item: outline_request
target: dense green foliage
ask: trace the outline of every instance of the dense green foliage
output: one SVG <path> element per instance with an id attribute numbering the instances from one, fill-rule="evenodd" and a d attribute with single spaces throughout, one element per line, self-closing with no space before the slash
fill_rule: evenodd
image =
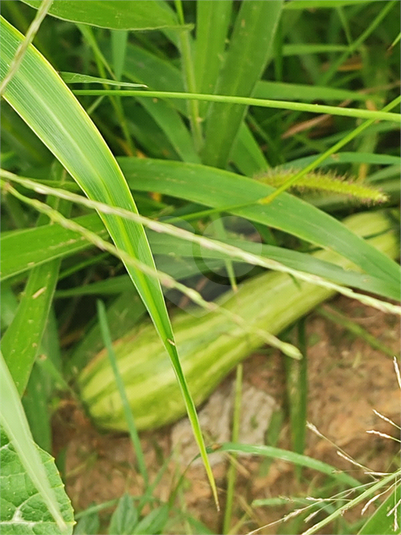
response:
<path id="1" fill-rule="evenodd" d="M 186 344 L 200 348 L 195 318 L 205 308 L 204 324 L 214 324 L 209 334 L 217 340 L 222 330 L 239 328 L 232 319 L 240 313 L 246 328 L 266 331 L 249 350 L 266 340 L 294 358 L 307 350 L 279 339 L 280 330 L 336 291 L 388 312 L 399 314 L 400 270 L 396 261 L 400 160 L 399 151 L 400 5 L 397 1 L 339 0 L 248 1 L 86 0 L 2 1 L 0 73 L 1 83 L 1 175 L 2 201 L 1 314 L 4 393 L 0 423 L 5 429 L 2 469 L 19 478 L 16 503 L 3 492 L 6 478 L 0 479 L 2 501 L 0 531 L 22 533 L 19 505 L 38 490 L 36 512 L 26 525 L 28 533 L 46 533 L 63 527 L 59 509 L 71 532 L 72 519 L 68 499 L 50 462 L 50 486 L 37 483 L 50 456 L 32 452 L 32 437 L 45 451 L 52 453 L 51 418 L 61 399 L 70 395 L 80 404 L 77 377 L 90 412 L 91 396 L 83 387 L 97 361 L 80 373 L 102 348 L 109 389 L 121 396 L 118 428 L 129 429 L 139 462 L 141 454 L 134 418 L 127 417 L 130 379 L 119 373 L 113 348 L 107 341 L 108 328 L 114 341 L 134 330 L 142 332 L 177 381 L 180 409 L 172 417 L 163 414 L 162 424 L 187 411 L 216 500 L 216 489 L 195 407 L 216 384 L 202 365 L 202 397 L 188 387 L 179 356 L 188 354 Z M 174 514 L 176 488 L 167 504 L 151 501 L 156 481 L 148 482 L 146 468 L 139 463 L 147 493 L 139 497 L 122 496 L 110 521 L 109 533 L 158 533 L 175 531 L 183 518 Z M 353 496 L 352 505 L 383 490 L 383 485 L 393 489 L 392 497 L 378 498 L 377 511 L 363 528 L 338 522 L 342 508 L 323 514 L 307 532 L 312 534 L 330 520 L 338 533 L 378 530 L 394 534 L 393 516 L 385 516 L 399 495 L 395 472 Z M 256 311 L 235 301 L 238 284 L 258 290 L 260 280 L 267 280 L 266 292 L 280 280 L 290 281 L 273 298 L 290 306 L 301 286 L 321 294 L 281 324 L 274 302 L 264 309 L 262 293 Z M 328 474 L 330 469 L 304 456 L 307 379 L 299 372 L 297 407 L 289 405 L 295 452 L 248 447 L 247 453 L 283 458 Z M 95 508 L 82 512 L 75 533 L 99 533 L 102 528 Z M 343 223 L 344 217 L 362 211 L 363 230 Z M 101 328 L 96 314 L 95 299 L 105 299 L 106 311 Z M 185 520 L 196 533 L 208 530 L 189 515 Z M 219 379 L 248 352 L 242 347 L 241 356 L 223 367 Z M 169 315 L 178 315 L 177 344 Z M 391 236 L 391 251 L 378 245 L 384 236 Z M 196 314 L 182 304 L 191 300 L 198 306 Z M 235 453 L 242 446 L 231 444 L 221 447 Z M 356 480 L 344 477 L 341 483 L 356 487 Z M 229 529 L 231 511 L 226 512 L 225 530 Z M 264 324 L 277 314 L 277 326 Z M 211 357 L 219 359 L 220 346 Z"/>

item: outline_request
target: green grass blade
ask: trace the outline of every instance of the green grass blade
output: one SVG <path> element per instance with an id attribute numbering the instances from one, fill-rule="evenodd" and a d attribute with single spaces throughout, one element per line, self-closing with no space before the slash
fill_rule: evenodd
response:
<path id="1" fill-rule="evenodd" d="M 17 178 L 14 174 L 13 179 L 26 185 L 30 184 L 34 190 L 42 192 L 50 192 L 56 196 L 78 202 L 84 205 L 97 209 L 99 213 L 105 212 L 109 214 L 119 215 L 130 221 L 135 221 L 148 227 L 157 232 L 166 233 L 172 236 L 178 236 L 200 246 L 215 250 L 232 257 L 243 260 L 248 263 L 291 274 L 300 279 L 334 290 L 347 296 L 355 298 L 368 305 L 377 307 L 381 310 L 391 310 L 395 313 L 400 313 L 400 308 L 395 305 L 384 303 L 368 296 L 357 294 L 352 291 L 319 278 L 310 276 L 259 256 L 244 252 L 240 249 L 226 245 L 173 226 L 159 223 L 120 208 L 113 208 L 107 205 L 69 193 L 42 185 L 37 187 L 31 180 Z M 174 288 L 178 289 L 199 305 L 209 310 L 211 305 L 202 298 L 199 293 L 186 287 L 170 277 L 165 273 L 156 271 L 126 252 L 99 238 L 97 234 L 64 217 L 60 213 L 49 206 L 35 199 L 31 199 L 23 195 L 10 185 L 0 182 L 1 186 L 17 198 L 48 216 L 53 221 L 68 229 L 79 232 L 90 242 L 104 250 L 121 259 L 127 266 L 136 268 L 143 273 L 155 278 L 163 283 L 167 288 Z M 371 217 L 369 222 L 366 221 L 366 232 L 380 238 L 378 234 L 377 220 Z M 387 246 L 389 251 L 394 247 L 394 233 L 389 233 Z M 386 219 L 380 219 L 384 225 L 383 231 L 388 228 Z M 269 341 L 273 345 L 277 345 L 273 341 Z M 292 356 L 291 350 L 288 355 Z M 11 177 L 10 173 L 5 173 Z"/>
<path id="2" fill-rule="evenodd" d="M 262 151 L 248 126 L 243 122 L 240 127 L 239 133 L 232 154 L 232 160 L 234 164 L 239 170 L 240 172 L 249 177 L 251 177 L 268 169 L 269 165 Z"/>
<path id="3" fill-rule="evenodd" d="M 138 84 L 127 82 L 122 82 L 117 79 L 117 80 L 102 78 L 86 75 L 78 73 L 60 72 L 60 75 L 66 84 L 84 83 L 86 84 L 90 83 L 105 84 L 113 86 L 128 87 L 146 87 L 145 84 Z"/>
<path id="4" fill-rule="evenodd" d="M 399 480 L 401 470 L 397 470 L 397 471 L 381 478 L 381 479 L 355 498 L 349 501 L 323 520 L 315 524 L 310 528 L 304 531 L 302 535 L 311 535 L 317 532 L 321 532 L 322 528 L 334 520 L 342 516 L 347 511 L 369 498 L 381 489 L 387 485 L 391 485 L 395 481 Z M 391 529 L 386 535 L 396 534 L 400 531 Z"/>
<path id="5" fill-rule="evenodd" d="M 227 475 L 227 495 L 224 516 L 223 527 L 222 534 L 228 534 L 229 532 L 232 519 L 233 508 L 233 504 L 235 493 L 235 485 L 237 477 L 237 456 L 235 453 L 232 459 L 230 459 L 230 463 Z M 243 366 L 242 363 L 237 365 L 235 387 L 234 408 L 233 415 L 231 441 L 237 443 L 239 439 L 239 432 L 241 416 L 242 381 L 243 377 Z"/>
<path id="6" fill-rule="evenodd" d="M 181 0 L 174 0 L 179 22 L 182 24 L 182 29 L 178 35 L 178 40 L 181 59 L 181 64 L 183 75 L 184 84 L 187 91 L 192 93 L 196 92 L 196 86 L 193 56 L 193 50 L 192 41 L 189 28 L 185 26 L 183 9 Z M 199 151 L 202 144 L 202 134 L 201 119 L 199 113 L 199 102 L 195 100 L 187 102 L 188 113 L 194 145 L 196 150 Z"/>
<path id="7" fill-rule="evenodd" d="M 354 487 L 360 486 L 360 482 L 351 476 L 344 472 L 339 472 L 332 466 L 322 462 L 300 454 L 290 451 L 270 446 L 232 443 L 222 443 L 218 449 L 213 448 L 213 451 L 220 452 L 238 453 L 263 456 L 263 457 L 280 459 L 300 466 L 316 470 L 329 476 L 344 484 Z"/>
<path id="8" fill-rule="evenodd" d="M 111 32 L 112 51 L 114 72 L 117 80 L 121 80 L 124 68 L 126 57 L 127 48 L 128 40 L 128 31 L 122 30 L 116 30 Z"/>
<path id="9" fill-rule="evenodd" d="M 195 55 L 195 63 L 196 91 L 199 93 L 213 93 L 215 88 L 219 72 L 223 63 L 223 56 L 232 7 L 232 0 L 220 2 L 216 2 L 212 0 L 198 0 L 196 8 L 196 32 Z M 199 102 L 199 108 L 200 116 L 204 118 L 207 110 L 207 106 L 205 102 Z"/>
<path id="10" fill-rule="evenodd" d="M 393 284 L 400 285 L 399 266 L 392 260 L 380 253 L 334 218 L 293 196 L 284 194 L 268 205 L 251 205 L 274 190 L 270 187 L 253 180 L 225 171 L 200 165 L 156 160 L 142 160 L 130 158 L 120 158 L 119 160 L 129 184 L 134 190 L 157 191 L 164 194 L 185 199 L 200 204 L 217 208 L 221 211 L 228 211 L 255 222 L 278 228 L 310 242 L 335 251 L 352 261 L 364 271 L 385 281 L 390 280 Z M 246 204 L 250 206 L 243 208 L 238 208 Z"/>
<path id="11" fill-rule="evenodd" d="M 56 225 L 45 225 L 47 226 L 9 232 L 0 238 L 2 254 L 0 259 L 1 277 L 3 281 L 57 258 L 64 258 L 91 246 L 80 234 Z M 317 275 L 336 283 L 360 289 L 393 299 L 398 295 L 398 285 L 392 285 L 387 281 L 350 270 L 345 270 L 336 265 L 318 259 L 308 254 L 268 245 L 256 245 L 251 242 L 230 238 L 223 242 L 238 248 L 244 251 L 274 260 L 292 269 Z M 148 236 L 154 254 L 160 255 L 160 268 L 171 276 L 178 279 L 199 273 L 198 262 L 183 263 L 183 259 L 207 258 L 209 267 L 212 259 L 214 268 L 221 267 L 227 255 L 210 249 L 195 249 L 192 244 L 179 238 L 159 233 L 149 232 Z M 132 284 L 128 276 L 121 276 L 108 281 L 102 281 L 80 288 L 55 292 L 58 296 L 117 293 L 121 291 L 129 291 Z M 107 233 L 99 217 L 94 214 L 77 217 L 71 221 L 105 238 Z M 171 251 L 174 251 L 179 260 L 175 263 L 171 257 Z"/>
<path id="12" fill-rule="evenodd" d="M 388 535 L 395 535 L 399 532 L 398 528 L 399 516 L 399 508 L 401 497 L 401 485 L 399 479 L 395 484 L 395 488 L 391 493 L 368 519 L 364 525 L 358 533 L 358 535 L 373 535 L 377 533 L 380 533 Z"/>
<path id="13" fill-rule="evenodd" d="M 149 478 L 140 441 L 135 422 L 129 403 L 122 378 L 118 368 L 116 357 L 113 348 L 105 307 L 103 301 L 97 301 L 97 307 L 100 329 L 105 346 L 107 350 L 111 366 L 117 387 L 120 395 L 129 432 L 136 456 L 138 464 L 139 470 L 143 478 L 146 488 L 149 484 Z"/>
<path id="14" fill-rule="evenodd" d="M 2 338 L 1 343 L 1 350 L 20 395 L 24 392 L 42 339 L 51 305 L 55 288 L 57 283 L 60 263 L 59 258 L 45 264 L 35 267 L 31 272 L 16 314 L 11 324 Z M 39 224 L 43 224 L 47 218 L 42 216 L 39 220 Z"/>
<path id="15" fill-rule="evenodd" d="M 89 198 L 96 199 L 112 206 L 119 206 L 137 214 L 136 206 L 120 168 L 101 136 L 82 108 L 51 66 L 35 48 L 30 45 L 18 71 L 8 85 L 4 97 L 43 141 L 76 181 Z M 194 404 L 188 389 L 181 367 L 164 299 L 158 279 L 149 275 L 132 266 L 127 266 L 127 270 L 146 306 L 170 358 L 185 399 L 188 412 L 217 503 L 217 492 L 205 448 Z M 101 214 L 102 219 L 117 247 L 148 266 L 151 271 L 155 270 L 153 257 L 142 225 L 111 215 Z M 3 77 L 23 37 L 2 17 L 1 22 L 3 41 L 0 68 Z"/>
<path id="16" fill-rule="evenodd" d="M 305 317 L 298 321 L 298 344 L 303 356 L 302 360 L 298 361 L 295 365 L 285 356 L 286 379 L 287 399 L 289 409 L 291 430 L 292 448 L 296 453 L 303 454 L 305 450 L 307 422 L 307 402 L 308 392 L 307 369 L 307 350 Z M 301 470 L 297 466 L 296 473 L 298 481 L 301 475 Z"/>
<path id="17" fill-rule="evenodd" d="M 162 91 L 128 90 L 75 90 L 73 94 L 80 95 L 85 95 L 100 96 L 111 95 L 133 97 L 161 98 L 183 100 L 202 100 L 219 104 L 226 104 L 226 108 L 232 108 L 236 105 L 249 106 L 256 106 L 268 108 L 310 112 L 317 114 L 325 114 L 362 119 L 368 119 L 373 122 L 379 120 L 393 122 L 399 124 L 401 123 L 401 114 L 388 112 L 387 107 L 379 111 L 373 111 L 366 109 L 351 108 L 321 105 L 278 100 L 259 99 L 250 97 L 234 96 L 223 94 L 210 95 L 193 93 Z M 392 107 L 396 107 L 397 101 L 394 99 Z M 354 136 L 359 135 L 359 130 Z"/>
<path id="18" fill-rule="evenodd" d="M 146 30 L 163 29 L 171 27 L 177 27 L 178 25 L 174 12 L 169 7 L 166 2 L 158 0 L 147 0 L 144 2 L 139 2 L 135 0 L 124 0 L 124 2 L 116 2 L 112 0 L 87 0 L 83 2 L 77 2 L 74 0 L 65 0 L 61 1 L 55 1 L 49 10 L 49 14 L 60 19 L 69 21 L 118 30 Z M 38 8 L 41 4 L 41 0 L 24 0 L 24 2 L 34 8 Z"/>
<path id="19" fill-rule="evenodd" d="M 261 76 L 268 60 L 278 22 L 280 17 L 283 2 L 279 0 L 275 0 L 267 2 L 250 1 L 242 3 L 235 24 L 229 47 L 216 90 L 217 93 L 224 95 L 238 95 L 246 97 L 251 95 L 257 82 Z M 205 129 L 205 142 L 202 159 L 205 164 L 225 168 L 227 164 L 233 143 L 236 138 L 242 121 L 246 112 L 246 107 L 231 105 L 223 106 L 213 103 L 210 107 Z"/>
<path id="20" fill-rule="evenodd" d="M 284 9 L 291 10 L 302 10 L 328 8 L 334 8 L 346 6 L 351 5 L 369 4 L 374 0 L 294 0 L 296 1 L 287 2 L 284 7 Z"/>
<path id="21" fill-rule="evenodd" d="M 3 95 L 7 85 L 17 71 L 24 57 L 26 50 L 32 42 L 53 1 L 54 0 L 44 0 L 40 2 L 39 8 L 35 17 L 25 35 L 24 39 L 20 44 L 9 66 L 9 69 L 3 78 L 0 84 L 0 95 Z"/>
<path id="22" fill-rule="evenodd" d="M 256 85 L 252 96 L 256 98 L 266 99 L 289 100 L 302 100 L 306 101 L 323 100 L 341 101 L 345 100 L 364 101 L 368 100 L 372 95 L 361 93 L 348 90 L 322 86 L 297 84 L 293 83 L 274 82 L 270 81 L 260 80 Z"/>

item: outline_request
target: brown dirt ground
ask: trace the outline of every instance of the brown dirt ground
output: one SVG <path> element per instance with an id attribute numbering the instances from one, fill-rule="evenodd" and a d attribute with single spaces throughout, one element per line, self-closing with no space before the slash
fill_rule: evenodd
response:
<path id="1" fill-rule="evenodd" d="M 391 358 L 372 348 L 360 338 L 353 337 L 342 328 L 313 313 L 307 320 L 308 352 L 308 419 L 328 441 L 308 430 L 306 454 L 343 470 L 358 478 L 366 478 L 361 470 L 338 456 L 336 446 L 341 448 L 356 461 L 376 471 L 387 471 L 399 465 L 397 442 L 365 432 L 373 429 L 396 436 L 398 430 L 374 414 L 373 409 L 400 424 L 400 393 Z M 98 433 L 79 408 L 66 402 L 66 406 L 58 412 L 54 419 L 54 446 L 56 455 L 65 447 L 67 491 L 77 512 L 89 506 L 120 497 L 125 491 L 139 496 L 143 489 L 142 481 L 135 468 L 135 460 L 130 440 L 126 436 Z M 246 533 L 277 520 L 290 511 L 294 506 L 250 508 L 252 500 L 282 496 L 324 496 L 326 480 L 312 472 L 304 471 L 302 483 L 298 483 L 293 467 L 284 461 L 273 461 L 268 467 L 266 460 L 241 457 L 238 461 L 238 472 L 232 521 L 233 533 Z M 188 469 L 176 503 L 178 510 L 189 512 L 217 534 L 222 530 L 223 513 L 216 512 L 203 468 L 198 466 Z M 268 350 L 268 356 L 262 351 L 252 356 L 244 362 L 244 381 L 269 393 L 285 408 L 285 379 L 283 359 L 278 352 Z M 333 303 L 346 315 L 351 318 L 399 355 L 400 325 L 397 318 L 339 296 Z M 171 426 L 152 433 L 144 433 L 141 438 L 147 464 L 151 477 L 155 476 L 170 451 Z M 168 499 L 183 469 L 176 463 L 171 462 L 154 495 L 163 500 Z M 295 533 L 305 530 L 306 525 L 297 518 L 286 524 L 278 524 L 260 529 L 260 534 Z M 221 463 L 213 467 L 224 511 L 227 463 Z M 184 523 L 177 513 L 168 528 L 168 533 L 187 533 Z M 286 422 L 281 429 L 278 446 L 284 448 L 290 447 L 289 426 Z M 331 533 L 334 528 L 329 526 L 321 533 Z M 351 521 L 357 519 L 360 511 L 350 516 Z M 333 487 L 326 492 L 337 491 Z M 374 510 L 372 505 L 367 514 Z"/>

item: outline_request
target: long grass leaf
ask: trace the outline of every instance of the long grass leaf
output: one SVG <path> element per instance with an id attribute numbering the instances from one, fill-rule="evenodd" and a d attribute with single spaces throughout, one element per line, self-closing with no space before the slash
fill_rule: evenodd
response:
<path id="1" fill-rule="evenodd" d="M 64 258 L 91 246 L 80 234 L 56 225 L 47 225 L 43 227 L 12 231 L 1 236 L 0 245 L 2 252 L 0 260 L 1 275 L 0 280 L 4 281 L 44 263 L 57 258 Z M 389 298 L 395 298 L 399 286 L 392 287 L 388 282 L 350 270 L 345 270 L 336 265 L 319 260 L 308 254 L 274 246 L 259 244 L 231 238 L 223 242 L 245 251 L 269 258 L 296 270 L 311 273 L 345 286 L 357 288 Z M 191 243 L 176 237 L 158 232 L 149 232 L 148 237 L 153 253 L 162 256 L 156 258 L 156 262 L 160 269 L 176 279 L 185 278 L 199 273 L 199 266 L 197 262 L 185 263 L 184 259 L 208 258 L 208 265 L 216 270 L 223 265 L 224 254 L 210 249 L 194 249 Z M 80 287 L 56 292 L 56 296 L 65 297 L 76 295 L 94 295 L 127 292 L 132 288 L 132 283 L 128 276 L 123 275 L 109 280 L 101 281 Z M 105 239 L 107 233 L 98 215 L 86 215 L 72 220 L 81 226 L 96 233 Z M 171 256 L 171 251 L 175 252 L 177 263 Z"/>
<path id="2" fill-rule="evenodd" d="M 101 136 L 82 108 L 51 66 L 32 45 L 27 50 L 23 61 L 17 73 L 9 83 L 4 97 L 36 133 L 54 154 L 80 186 L 87 196 L 113 206 L 118 206 L 137 214 L 136 206 L 120 168 Z M 170 358 L 187 405 L 188 412 L 217 503 L 217 493 L 213 477 L 206 453 L 195 408 L 182 371 L 165 303 L 159 281 L 155 278 L 130 265 L 127 270 L 146 306 Z M 146 265 L 150 271 L 155 270 L 152 254 L 142 225 L 112 215 L 100 214 L 116 246 Z M 1 76 L 4 77 L 23 36 L 2 18 L 1 23 L 3 42 L 0 63 Z"/>
<path id="3" fill-rule="evenodd" d="M 156 222 L 124 210 L 120 208 L 115 208 L 68 193 L 68 198 L 78 200 L 81 204 L 94 207 L 100 212 L 119 214 L 127 220 L 134 221 L 141 223 L 155 231 L 179 236 L 207 249 L 212 249 L 240 259 L 252 264 L 292 275 L 301 280 L 307 281 L 323 287 L 330 288 L 344 295 L 355 298 L 368 305 L 375 306 L 381 310 L 385 310 L 400 314 L 401 308 L 397 306 L 379 301 L 371 297 L 357 294 L 352 291 L 317 277 L 296 271 L 288 267 L 254 254 L 245 252 L 240 249 L 203 237 L 173 226 Z M 50 217 L 55 222 L 69 229 L 81 233 L 88 241 L 118 257 L 127 264 L 135 267 L 142 272 L 158 280 L 167 287 L 179 289 L 193 301 L 207 309 L 213 306 L 209 303 L 204 301 L 198 292 L 187 288 L 164 273 L 153 270 L 144 263 L 122 250 L 117 248 L 101 239 L 98 235 L 72 221 L 67 219 L 58 212 L 40 201 L 31 199 L 21 194 L 10 185 L 1 181 L 1 187 L 5 189 L 24 202 Z M 39 185 L 38 190 L 45 189 L 62 198 L 67 194 L 61 190 L 53 189 Z M 378 230 L 375 224 L 373 234 L 377 235 Z M 30 183 L 25 179 L 24 184 Z M 272 345 L 276 345 L 272 339 Z"/>
<path id="4" fill-rule="evenodd" d="M 216 2 L 212 0 L 197 1 L 196 10 L 196 28 L 195 61 L 196 91 L 199 93 L 213 93 L 215 88 L 218 76 L 223 63 L 228 27 L 232 10 L 232 0 L 228 0 L 223 2 Z M 206 115 L 207 106 L 205 102 L 200 102 L 199 106 L 200 116 L 203 117 Z"/>
<path id="5" fill-rule="evenodd" d="M 113 347 L 104 302 L 99 300 L 97 303 L 97 309 L 100 329 L 105 347 L 106 347 L 116 383 L 124 409 L 125 418 L 126 418 L 131 440 L 133 444 L 137 459 L 139 470 L 143 478 L 146 488 L 149 484 L 149 478 L 142 449 L 134 418 L 128 402 L 127 396 L 122 378 L 117 363 Z"/>
<path id="6" fill-rule="evenodd" d="M 380 253 L 334 218 L 297 198 L 289 195 L 283 195 L 268 205 L 256 205 L 257 201 L 275 190 L 267 185 L 221 170 L 200 165 L 154 160 L 142 160 L 130 158 L 119 159 L 129 184 L 134 190 L 154 191 L 188 200 L 203 205 L 217 208 L 221 211 L 227 211 L 256 222 L 271 226 L 292 234 L 322 247 L 334 250 L 352 261 L 364 271 L 384 280 L 391 280 L 395 285 L 400 285 L 400 268 L 396 263 Z"/>
<path id="7" fill-rule="evenodd" d="M 379 120 L 393 122 L 398 124 L 401 123 L 401 114 L 388 112 L 384 109 L 379 111 L 375 111 L 364 109 L 331 106 L 316 104 L 312 104 L 279 100 L 271 100 L 221 94 L 212 95 L 192 93 L 164 91 L 120 90 L 96 90 L 75 90 L 73 94 L 82 95 L 102 96 L 111 94 L 119 96 L 134 97 L 162 98 L 184 100 L 202 100 L 219 104 L 250 106 L 256 106 L 268 108 L 289 110 L 294 111 L 303 111 L 318 114 L 326 114 L 363 119 L 368 119 L 374 121 Z"/>
<path id="8" fill-rule="evenodd" d="M 233 32 L 220 77 L 216 87 L 216 93 L 224 95 L 237 95 L 246 97 L 251 95 L 257 82 L 260 78 L 267 63 L 281 12 L 283 2 L 279 0 L 273 0 L 268 2 L 250 1 L 242 3 L 236 19 Z M 202 160 L 205 164 L 225 168 L 235 139 L 246 111 L 246 107 L 231 105 L 222 106 L 213 102 L 210 107 L 205 127 L 205 143 L 202 155 Z"/>
<path id="9" fill-rule="evenodd" d="M 145 30 L 164 29 L 170 27 L 177 27 L 178 25 L 174 12 L 164 1 L 156 0 L 147 0 L 144 2 L 139 2 L 135 0 L 124 0 L 124 2 L 116 2 L 112 0 L 86 0 L 82 2 L 78 2 L 74 0 L 55 1 L 48 12 L 53 16 L 67 21 L 80 23 L 107 28 L 121 30 Z M 35 8 L 40 6 L 42 0 L 22 0 L 27 4 Z"/>
<path id="10" fill-rule="evenodd" d="M 48 318 L 52 301 L 58 278 L 60 259 L 55 259 L 48 263 L 35 267 L 31 272 L 14 319 L 2 338 L 1 343 L 1 350 L 20 395 L 24 392 L 41 342 Z M 52 199 L 51 204 L 56 207 L 60 207 L 63 213 L 69 213 L 70 207 L 67 203 Z M 38 228 L 47 222 L 47 218 L 41 214 L 38 221 Z"/>

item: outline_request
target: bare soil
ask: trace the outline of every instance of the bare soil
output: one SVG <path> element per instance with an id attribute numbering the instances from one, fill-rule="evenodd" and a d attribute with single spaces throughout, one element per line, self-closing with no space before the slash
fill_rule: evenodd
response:
<path id="1" fill-rule="evenodd" d="M 308 430 L 305 454 L 330 464 L 363 481 L 369 480 L 364 471 L 338 455 L 339 448 L 359 463 L 375 471 L 386 472 L 399 466 L 399 446 L 396 441 L 366 431 L 373 430 L 397 437 L 397 429 L 374 413 L 374 409 L 396 424 L 400 424 L 400 392 L 391 358 L 374 349 L 363 340 L 352 336 L 342 328 L 314 313 L 307 319 L 308 353 L 308 419 L 318 430 L 320 435 Z M 67 403 L 54 418 L 54 452 L 57 456 L 63 449 L 65 455 L 65 478 L 67 491 L 77 512 L 90 506 L 120 497 L 125 491 L 139 496 L 143 491 L 142 480 L 135 467 L 135 458 L 130 440 L 127 436 L 99 433 L 79 408 Z M 278 460 L 270 462 L 260 458 L 239 457 L 237 463 L 237 479 L 232 520 L 232 533 L 246 533 L 276 521 L 295 508 L 293 504 L 277 507 L 251 507 L 253 500 L 280 497 L 330 496 L 340 489 L 329 486 L 329 478 L 304 470 L 300 482 L 291 464 Z M 176 500 L 176 510 L 172 514 L 168 533 L 188 533 L 180 512 L 189 512 L 215 533 L 222 533 L 223 511 L 217 514 L 202 466 L 190 466 L 186 472 Z M 254 354 L 244 362 L 244 383 L 269 394 L 284 411 L 288 408 L 283 358 L 277 351 L 269 350 Z M 400 324 L 394 317 L 339 296 L 333 304 L 399 356 Z M 172 426 L 140 436 L 150 476 L 154 478 L 171 452 Z M 171 461 L 155 492 L 156 496 L 164 501 L 168 500 L 185 468 L 176 456 Z M 285 524 L 279 523 L 260 529 L 259 533 L 271 534 L 302 532 L 307 526 L 299 516 Z M 224 511 L 228 460 L 223 459 L 213 467 Z M 290 428 L 286 417 L 280 432 L 277 447 L 290 448 Z M 349 514 L 348 520 L 356 521 L 361 510 Z M 234 378 L 233 373 L 220 388 L 224 390 Z M 324 533 L 333 533 L 334 527 L 329 525 Z M 365 514 L 371 514 L 375 508 L 372 504 Z"/>

